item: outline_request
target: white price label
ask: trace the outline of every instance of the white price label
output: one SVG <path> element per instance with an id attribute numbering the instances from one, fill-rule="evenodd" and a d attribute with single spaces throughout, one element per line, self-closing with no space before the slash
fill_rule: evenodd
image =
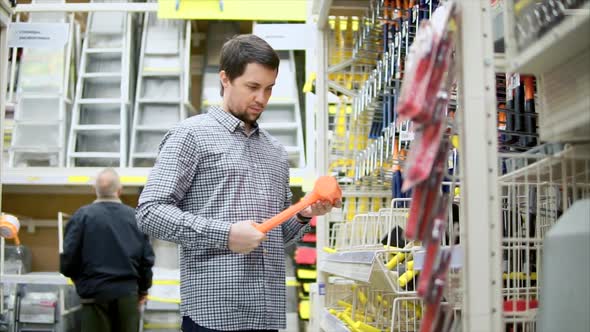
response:
<path id="1" fill-rule="evenodd" d="M 400 132 L 400 140 L 403 141 L 413 141 L 416 133 L 408 131 L 403 131 L 405 132 Z"/>

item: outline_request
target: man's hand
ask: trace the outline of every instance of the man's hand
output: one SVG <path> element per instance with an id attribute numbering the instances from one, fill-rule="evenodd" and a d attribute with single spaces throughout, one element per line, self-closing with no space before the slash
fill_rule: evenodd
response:
<path id="1" fill-rule="evenodd" d="M 228 247 L 231 251 L 236 253 L 247 254 L 256 249 L 262 241 L 266 240 L 266 235 L 259 231 L 254 227 L 255 223 L 252 221 L 243 221 L 231 225 L 228 242 Z"/>
<path id="2" fill-rule="evenodd" d="M 139 294 L 138 299 L 138 308 L 140 312 L 143 306 L 147 301 L 147 293 L 143 294 Z"/>
<path id="3" fill-rule="evenodd" d="M 331 211 L 332 208 L 335 207 L 339 208 L 343 206 L 341 200 L 337 200 L 333 206 L 330 201 L 320 201 L 313 204 L 300 212 L 299 214 L 305 217 L 310 218 L 314 216 L 321 216 Z"/>

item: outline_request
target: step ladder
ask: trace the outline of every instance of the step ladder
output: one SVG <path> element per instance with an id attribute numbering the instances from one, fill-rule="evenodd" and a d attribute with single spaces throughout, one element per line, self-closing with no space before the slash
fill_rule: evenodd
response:
<path id="1" fill-rule="evenodd" d="M 118 12 L 96 12 L 88 14 L 86 34 L 82 49 L 80 65 L 67 152 L 67 167 L 125 167 L 127 163 L 127 153 L 131 106 L 130 97 L 134 82 L 130 79 L 135 76 L 133 63 L 135 46 L 134 39 L 134 14 Z M 93 2 L 114 2 L 93 0 Z"/>
<path id="2" fill-rule="evenodd" d="M 137 83 L 131 139 L 129 167 L 152 167 L 155 162 L 159 145 L 164 135 L 173 125 L 187 117 L 187 110 L 190 106 L 189 98 L 190 66 L 190 21 L 170 20 L 158 20 L 156 13 L 146 13 L 144 19 Z"/>
<path id="3" fill-rule="evenodd" d="M 28 22 L 43 23 L 69 23 L 69 38 L 63 48 L 45 49 L 39 49 L 29 48 L 23 49 L 18 77 L 19 84 L 17 89 L 13 131 L 9 150 L 8 167 L 32 167 L 36 166 L 51 167 L 63 167 L 65 162 L 66 138 L 73 94 L 73 78 L 70 74 L 70 66 L 73 62 L 74 40 L 74 15 L 69 16 L 64 13 L 30 13 Z M 33 0 L 32 3 L 65 3 L 65 0 Z M 13 50 L 13 57 L 16 58 L 16 50 Z M 15 77 L 16 73 L 12 73 L 11 77 Z"/>
<path id="4" fill-rule="evenodd" d="M 258 121 L 260 127 L 264 129 L 281 142 L 287 151 L 291 168 L 305 168 L 305 151 L 304 147 L 301 114 L 296 76 L 295 59 L 293 51 L 278 51 L 280 62 L 277 79 L 270 99 L 264 111 Z"/>

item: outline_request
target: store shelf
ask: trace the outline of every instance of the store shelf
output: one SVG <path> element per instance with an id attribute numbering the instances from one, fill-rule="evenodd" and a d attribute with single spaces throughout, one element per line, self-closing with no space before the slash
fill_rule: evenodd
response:
<path id="1" fill-rule="evenodd" d="M 514 57 L 510 58 L 509 63 L 509 71 L 527 74 L 542 74 L 561 64 L 590 46 L 590 13 L 590 3 L 588 3 L 580 9 L 567 10 L 565 19 L 535 42 Z"/>
<path id="2" fill-rule="evenodd" d="M 77 12 L 158 12 L 158 3 L 64 3 L 36 3 L 34 4 L 18 4 L 15 9 L 16 14 L 17 13 L 45 12 L 50 11 Z"/>
<path id="3" fill-rule="evenodd" d="M 330 254 L 326 254 L 320 253 L 318 261 L 320 262 L 318 268 L 321 271 L 349 279 L 364 282 L 369 282 L 373 273 L 376 251 L 354 251 L 346 252 Z"/>
<path id="4" fill-rule="evenodd" d="M 93 185 L 94 178 L 103 168 L 88 167 L 68 168 L 34 167 L 36 168 L 4 168 L 2 172 L 2 185 L 16 185 L 73 186 L 88 186 Z M 137 168 L 122 168 L 116 169 L 121 179 L 122 186 L 140 187 L 145 185 L 151 168 L 135 167 Z M 310 176 L 312 172 L 306 169 L 290 169 L 290 181 L 292 186 L 313 185 L 313 180 Z"/>
<path id="5" fill-rule="evenodd" d="M 19 284 L 25 284 L 48 285 L 71 285 L 72 283 L 70 279 L 66 277 L 59 273 L 55 272 L 56 273 L 31 273 L 20 275 L 8 274 L 0 276 L 0 283 Z"/>
<path id="6" fill-rule="evenodd" d="M 569 147 L 564 150 L 552 156 L 534 155 L 528 155 L 524 154 L 507 160 L 515 167 L 521 167 L 498 178 L 500 183 L 537 183 L 542 181 L 555 184 L 564 181 L 579 181 L 583 183 L 586 175 L 585 168 L 590 161 L 590 144 Z M 566 174 L 562 171 L 566 168 Z M 573 173 L 576 169 L 577 173 Z M 563 175 L 567 176 L 564 179 Z"/>
<path id="7" fill-rule="evenodd" d="M 336 332 L 350 332 L 350 330 L 337 318 L 331 314 L 328 310 L 324 308 L 322 311 L 321 321 L 320 324 L 321 328 L 325 331 Z"/>

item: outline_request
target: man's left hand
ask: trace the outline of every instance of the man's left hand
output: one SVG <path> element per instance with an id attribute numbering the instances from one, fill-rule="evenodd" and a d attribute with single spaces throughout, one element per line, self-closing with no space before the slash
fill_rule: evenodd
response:
<path id="1" fill-rule="evenodd" d="M 138 295 L 138 308 L 141 312 L 141 308 L 146 304 L 147 300 L 147 294 L 142 294 Z"/>
<path id="2" fill-rule="evenodd" d="M 321 216 L 326 214 L 326 213 L 330 212 L 333 207 L 340 208 L 342 204 L 341 200 L 337 200 L 334 204 L 328 201 L 319 201 L 313 204 L 300 212 L 301 215 L 305 217 Z"/>

